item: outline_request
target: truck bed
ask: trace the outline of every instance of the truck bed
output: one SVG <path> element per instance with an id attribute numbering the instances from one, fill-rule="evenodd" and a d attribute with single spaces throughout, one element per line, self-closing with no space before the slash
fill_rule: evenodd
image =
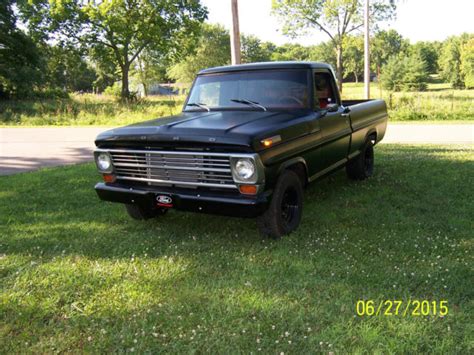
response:
<path id="1" fill-rule="evenodd" d="M 370 100 L 342 100 L 342 106 L 350 108 L 350 120 L 351 128 L 353 132 L 349 152 L 349 156 L 357 153 L 366 141 L 367 136 L 371 135 L 375 138 L 374 141 L 375 144 L 384 138 L 386 129 L 388 116 L 385 101 L 377 99 L 372 99 Z"/>

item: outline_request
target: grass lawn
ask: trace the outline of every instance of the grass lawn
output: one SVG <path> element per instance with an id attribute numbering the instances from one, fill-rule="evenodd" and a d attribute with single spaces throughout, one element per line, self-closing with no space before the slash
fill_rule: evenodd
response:
<path id="1" fill-rule="evenodd" d="M 453 90 L 448 83 L 429 83 L 426 91 L 420 92 L 396 92 L 392 93 L 381 89 L 377 83 L 372 83 L 371 88 L 371 97 L 384 99 L 387 103 L 390 120 L 403 122 L 416 121 L 474 121 L 474 90 Z M 364 99 L 364 83 L 344 83 L 343 88 L 343 99 Z"/>
<path id="2" fill-rule="evenodd" d="M 176 114 L 181 111 L 184 100 L 184 96 L 159 96 L 149 97 L 136 103 L 128 104 L 118 102 L 114 96 L 86 94 L 72 94 L 69 99 L 23 100 L 0 101 L 0 125 L 7 126 L 51 126 L 78 125 L 82 126 L 95 125 L 119 126 Z"/>
<path id="3" fill-rule="evenodd" d="M 474 159 L 472 147 L 462 147 L 381 145 L 376 148 L 376 174 L 366 182 L 350 182 L 341 171 L 307 188 L 302 224 L 297 232 L 279 241 L 263 239 L 258 235 L 254 221 L 171 211 L 161 219 L 143 222 L 129 220 L 121 205 L 100 202 L 92 189 L 99 177 L 92 164 L 45 170 L 0 178 L 0 252 L 1 256 L 0 353 L 91 352 L 169 352 L 258 353 L 343 353 L 348 352 L 411 353 L 472 353 L 474 341 L 473 310 L 473 237 L 474 201 L 472 194 Z M 361 300 L 448 300 L 449 313 L 445 316 L 357 316 L 355 306 Z"/>
<path id="4" fill-rule="evenodd" d="M 119 126 L 175 114 L 181 111 L 185 96 L 173 96 L 149 97 L 133 104 L 121 104 L 114 97 L 103 95 L 81 94 L 72 94 L 70 99 L 28 100 L 20 100 L 0 101 L 0 126 L 34 126 L 67 125 L 98 125 Z M 371 97 L 386 100 L 391 121 L 404 122 L 425 122 L 441 121 L 450 123 L 457 122 L 465 123 L 474 121 L 474 90 L 452 90 L 448 84 L 437 83 L 429 84 L 427 92 L 407 92 L 391 93 L 380 90 L 377 84 L 373 83 L 371 89 Z M 344 83 L 343 90 L 343 99 L 364 99 L 363 83 Z"/>

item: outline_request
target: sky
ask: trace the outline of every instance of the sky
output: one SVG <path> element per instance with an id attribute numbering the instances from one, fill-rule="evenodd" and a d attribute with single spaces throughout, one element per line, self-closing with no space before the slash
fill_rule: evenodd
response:
<path id="1" fill-rule="evenodd" d="M 474 33 L 474 0 L 452 0 L 448 1 L 438 0 L 402 0 L 398 2 L 396 21 L 382 24 L 384 29 L 392 28 L 396 30 L 411 42 L 442 40 L 452 35 L 457 35 L 465 32 Z M 294 39 L 284 36 L 281 32 L 281 25 L 278 19 L 270 14 L 271 8 L 271 0 L 238 0 L 240 31 L 245 34 L 252 34 L 264 41 L 271 41 L 279 45 L 286 43 L 299 43 L 303 45 L 317 44 L 328 39 L 327 35 L 316 31 L 308 35 Z M 230 6 L 231 0 L 201 0 L 209 11 L 208 22 L 221 24 L 229 30 L 231 25 L 231 11 Z"/>

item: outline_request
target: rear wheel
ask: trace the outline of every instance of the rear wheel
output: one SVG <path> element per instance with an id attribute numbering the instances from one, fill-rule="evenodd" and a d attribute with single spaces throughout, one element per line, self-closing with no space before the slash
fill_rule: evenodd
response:
<path id="1" fill-rule="evenodd" d="M 295 230 L 299 225 L 301 219 L 303 207 L 303 189 L 300 177 L 293 171 L 287 170 L 281 174 L 277 182 L 271 202 L 269 207 L 265 213 L 257 218 L 257 224 L 261 233 L 265 235 L 276 239 L 288 234 Z"/>
<path id="2" fill-rule="evenodd" d="M 161 208 L 156 209 L 148 208 L 139 205 L 131 204 L 126 204 L 125 206 L 128 214 L 131 218 L 138 220 L 144 220 L 153 218 L 158 216 L 163 215 L 167 212 L 167 209 Z"/>
<path id="3" fill-rule="evenodd" d="M 368 178 L 373 175 L 374 167 L 374 153 L 373 144 L 369 139 L 366 143 L 363 149 L 359 155 L 355 158 L 347 163 L 346 168 L 346 172 L 349 178 L 355 180 L 363 180 Z"/>

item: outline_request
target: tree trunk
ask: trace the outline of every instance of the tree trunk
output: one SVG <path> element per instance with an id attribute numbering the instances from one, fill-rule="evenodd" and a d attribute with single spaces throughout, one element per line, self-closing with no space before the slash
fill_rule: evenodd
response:
<path id="1" fill-rule="evenodd" d="M 340 93 L 342 93 L 342 83 L 343 67 L 342 48 L 342 44 L 338 44 L 337 46 L 336 44 L 336 70 L 337 82 Z"/>
<path id="2" fill-rule="evenodd" d="M 358 73 L 356 72 L 354 72 L 355 82 L 358 83 Z"/>
<path id="3" fill-rule="evenodd" d="M 121 98 L 122 100 L 126 100 L 130 98 L 129 83 L 128 76 L 129 78 L 129 71 L 130 63 L 126 63 L 122 68 L 122 79 Z"/>

